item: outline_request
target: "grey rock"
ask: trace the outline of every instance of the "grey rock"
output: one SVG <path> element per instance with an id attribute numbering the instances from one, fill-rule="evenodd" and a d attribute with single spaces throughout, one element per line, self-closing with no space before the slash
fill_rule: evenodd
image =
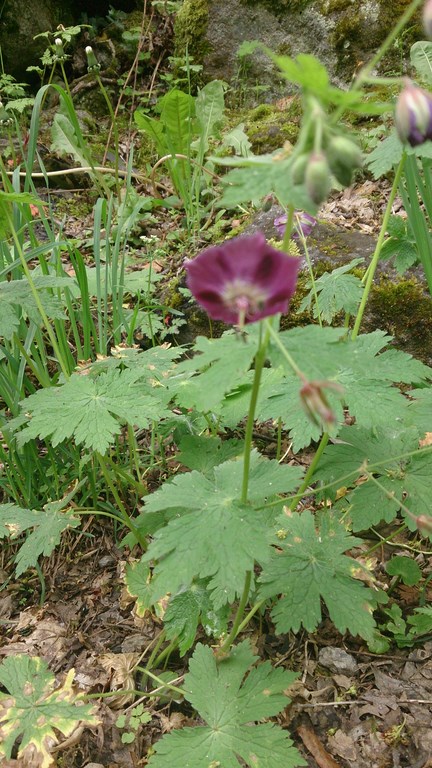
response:
<path id="1" fill-rule="evenodd" d="M 355 675 L 358 671 L 358 666 L 356 661 L 353 656 L 349 654 L 342 649 L 335 647 L 328 646 L 321 649 L 319 653 L 318 658 L 320 665 L 336 674 Z"/>

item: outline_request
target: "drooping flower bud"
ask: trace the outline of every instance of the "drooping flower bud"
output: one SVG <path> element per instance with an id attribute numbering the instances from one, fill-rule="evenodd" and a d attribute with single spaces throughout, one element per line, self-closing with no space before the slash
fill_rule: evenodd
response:
<path id="1" fill-rule="evenodd" d="M 339 183 L 346 187 L 351 184 L 353 171 L 357 168 L 361 167 L 362 161 L 362 154 L 360 148 L 354 142 L 347 138 L 339 135 L 331 138 L 326 149 L 326 155 L 331 171 Z"/>
<path id="2" fill-rule="evenodd" d="M 432 138 L 432 94 L 422 89 L 407 79 L 406 84 L 400 94 L 396 105 L 395 114 L 395 124 L 400 140 L 405 143 L 406 142 L 415 147 Z"/>
<path id="3" fill-rule="evenodd" d="M 293 163 L 291 167 L 291 175 L 292 181 L 294 185 L 299 185 L 304 183 L 306 170 L 309 158 L 309 153 L 303 153 L 296 158 Z"/>
<path id="4" fill-rule="evenodd" d="M 300 390 L 300 397 L 304 410 L 313 423 L 323 427 L 325 431 L 329 431 L 336 423 L 336 417 L 331 407 L 323 390 L 326 388 L 331 389 L 340 395 L 343 391 L 343 388 L 335 382 L 327 381 L 311 381 L 305 380 Z"/>
<path id="5" fill-rule="evenodd" d="M 65 61 L 67 57 L 65 53 L 64 52 L 62 40 L 60 38 L 56 38 L 54 42 L 55 42 L 55 57 L 57 61 Z"/>
<path id="6" fill-rule="evenodd" d="M 432 38 L 432 0 L 426 0 L 423 9 L 423 26 L 427 37 Z"/>
<path id="7" fill-rule="evenodd" d="M 325 201 L 331 189 L 331 176 L 329 167 L 325 155 L 320 152 L 315 152 L 310 155 L 305 174 L 305 183 L 307 192 L 311 200 L 318 205 Z"/>
<path id="8" fill-rule="evenodd" d="M 98 62 L 91 46 L 86 46 L 85 51 L 87 59 L 87 67 L 88 73 L 98 72 L 101 68 L 101 66 Z"/>

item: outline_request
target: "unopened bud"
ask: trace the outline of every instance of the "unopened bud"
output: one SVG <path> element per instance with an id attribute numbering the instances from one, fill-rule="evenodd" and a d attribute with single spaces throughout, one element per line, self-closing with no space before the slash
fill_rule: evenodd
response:
<path id="1" fill-rule="evenodd" d="M 426 0 L 423 9 L 423 26 L 427 37 L 432 38 L 432 0 Z"/>
<path id="2" fill-rule="evenodd" d="M 300 154 L 294 161 L 291 167 L 291 175 L 292 181 L 294 185 L 300 185 L 304 183 L 306 170 L 308 163 L 309 158 L 309 154 Z"/>
<path id="3" fill-rule="evenodd" d="M 401 141 L 409 143 L 413 147 L 421 144 L 427 140 L 432 138 L 432 95 L 407 79 L 407 83 L 400 94 L 396 105 L 395 114 L 395 123 L 398 134 Z"/>
<path id="4" fill-rule="evenodd" d="M 101 67 L 97 60 L 93 50 L 91 46 L 86 46 L 85 51 L 87 59 L 87 69 L 89 73 L 98 72 L 101 68 Z"/>
<path id="5" fill-rule="evenodd" d="M 333 136 L 330 140 L 326 150 L 326 155 L 331 171 L 339 183 L 345 186 L 350 186 L 352 179 L 353 170 L 362 166 L 362 154 L 360 148 L 351 140 L 343 136 Z"/>
<path id="6" fill-rule="evenodd" d="M 58 61 L 64 61 L 66 58 L 66 56 L 63 49 L 63 44 L 61 39 L 60 38 L 56 38 L 54 42 L 55 42 L 55 56 Z"/>
<path id="7" fill-rule="evenodd" d="M 316 205 L 320 205 L 327 197 L 331 189 L 331 176 L 329 167 L 325 156 L 322 152 L 310 154 L 305 174 L 305 183 L 307 192 L 310 198 Z"/>
<path id="8" fill-rule="evenodd" d="M 343 388 L 335 382 L 327 381 L 305 381 L 300 390 L 300 397 L 304 410 L 312 422 L 323 427 L 325 431 L 329 431 L 336 423 L 336 417 L 330 405 L 324 392 L 324 388 L 331 389 L 340 394 L 343 392 Z"/>

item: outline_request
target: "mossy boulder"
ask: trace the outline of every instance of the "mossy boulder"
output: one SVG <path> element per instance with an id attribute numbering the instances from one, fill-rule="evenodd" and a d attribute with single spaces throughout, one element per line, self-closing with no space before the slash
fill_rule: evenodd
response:
<path id="1" fill-rule="evenodd" d="M 333 81 L 342 86 L 348 85 L 359 66 L 370 58 L 409 4 L 409 0 L 370 0 L 358 4 L 350 0 L 224 0 L 185 0 L 184 7 L 187 11 L 187 23 L 179 28 L 177 52 L 186 38 L 196 60 L 201 56 L 204 67 L 204 75 L 207 79 L 216 78 L 237 83 L 243 76 L 245 86 L 258 83 L 268 85 L 267 100 L 290 92 L 290 87 L 263 52 L 258 49 L 247 55 L 237 56 L 242 43 L 257 39 L 277 53 L 295 56 L 306 52 L 316 55 L 327 67 Z M 423 35 L 418 13 L 397 41 L 381 65 L 382 72 L 400 71 L 407 59 L 410 45 Z"/>

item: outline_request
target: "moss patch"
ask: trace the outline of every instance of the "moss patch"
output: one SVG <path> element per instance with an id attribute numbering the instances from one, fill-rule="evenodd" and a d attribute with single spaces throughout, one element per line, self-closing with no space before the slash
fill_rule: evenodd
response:
<path id="1" fill-rule="evenodd" d="M 252 145 L 252 151 L 256 154 L 262 154 L 273 151 L 283 146 L 285 142 L 295 143 L 298 137 L 301 115 L 301 104 L 299 98 L 294 97 L 288 101 L 283 110 L 273 105 L 261 105 L 250 112 L 246 119 L 245 130 Z"/>
<path id="2" fill-rule="evenodd" d="M 423 286 L 414 278 L 400 279 L 396 282 L 385 276 L 372 289 L 369 300 L 366 318 L 363 324 L 363 330 L 370 331 L 378 327 L 386 331 L 393 336 L 395 346 L 413 355 L 417 358 L 430 365 L 432 361 L 432 305 L 431 298 L 425 294 Z"/>
<path id="3" fill-rule="evenodd" d="M 174 30 L 175 46 L 175 56 L 184 57 L 186 52 L 193 58 L 193 64 L 201 64 L 209 48 L 206 38 L 208 23 L 208 0 L 184 0 L 176 18 Z"/>

